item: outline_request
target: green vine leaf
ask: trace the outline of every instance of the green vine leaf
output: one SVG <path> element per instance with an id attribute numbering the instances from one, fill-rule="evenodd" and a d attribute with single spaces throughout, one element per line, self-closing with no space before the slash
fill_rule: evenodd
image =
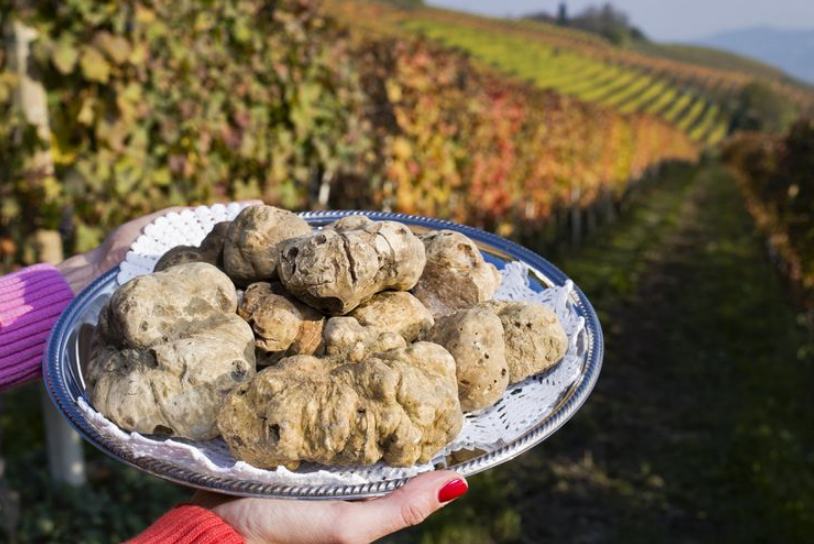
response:
<path id="1" fill-rule="evenodd" d="M 61 74 L 66 75 L 72 73 L 77 63 L 79 57 L 79 53 L 75 47 L 69 42 L 66 40 L 61 40 L 55 43 L 51 59 L 54 65 Z"/>

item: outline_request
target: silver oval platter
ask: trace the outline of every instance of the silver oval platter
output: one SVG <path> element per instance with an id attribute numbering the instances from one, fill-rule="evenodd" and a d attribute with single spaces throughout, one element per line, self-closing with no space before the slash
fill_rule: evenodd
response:
<path id="1" fill-rule="evenodd" d="M 337 467 L 303 466 L 293 472 L 283 468 L 267 472 L 235 460 L 220 438 L 202 443 L 124 432 L 92 409 L 88 402 L 83 373 L 94 340 L 97 317 L 103 305 L 120 284 L 137 275 L 150 272 L 159 255 L 174 245 L 196 245 L 217 220 L 231 219 L 241 210 L 239 205 L 216 205 L 168 215 L 147 227 L 121 265 L 105 274 L 83 290 L 61 315 L 50 336 L 43 365 L 44 383 L 55 405 L 82 437 L 110 456 L 153 475 L 185 486 L 240 496 L 303 499 L 360 499 L 382 495 L 399 487 L 417 473 L 444 467 L 469 476 L 506 462 L 548 438 L 579 410 L 590 394 L 599 376 L 603 355 L 603 338 L 598 318 L 588 299 L 561 271 L 540 256 L 515 243 L 480 230 L 430 218 L 381 212 L 326 211 L 300 213 L 315 229 L 351 214 L 365 215 L 374 220 L 400 221 L 418 234 L 447 228 L 463 233 L 477 244 L 485 258 L 500 269 L 505 282 L 494 298 L 536 300 L 553 308 L 569 334 L 569 349 L 560 365 L 518 384 L 511 385 L 498 404 L 474 414 L 467 414 L 461 435 L 428 464 L 404 469 L 379 465 L 371 467 Z"/>

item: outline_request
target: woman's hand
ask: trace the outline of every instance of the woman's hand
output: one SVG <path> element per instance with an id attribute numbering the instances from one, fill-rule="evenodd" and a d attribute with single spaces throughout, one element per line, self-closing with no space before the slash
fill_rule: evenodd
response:
<path id="1" fill-rule="evenodd" d="M 100 246 L 90 251 L 69 258 L 56 266 L 74 292 L 78 293 L 92 281 L 123 261 L 127 252 L 132 244 L 139 236 L 143 228 L 159 217 L 172 212 L 181 212 L 184 208 L 179 207 L 171 207 L 136 219 L 122 225 L 112 232 Z M 261 200 L 243 201 L 248 204 L 262 204 Z"/>
<path id="2" fill-rule="evenodd" d="M 179 207 L 171 207 L 146 216 L 141 217 L 122 225 L 112 232 L 100 246 L 90 251 L 69 258 L 56 266 L 62 274 L 76 295 L 92 281 L 123 261 L 127 252 L 132 244 L 140 234 L 143 228 L 159 217 L 171 212 L 177 212 L 183 209 Z"/>
<path id="3" fill-rule="evenodd" d="M 401 529 L 421 523 L 431 514 L 449 502 L 465 493 L 468 489 L 466 481 L 456 473 L 448 471 L 437 471 L 419 475 L 404 486 L 384 497 L 367 501 L 352 502 L 336 501 L 307 501 L 235 498 L 204 492 L 196 492 L 192 502 L 210 509 L 238 532 L 248 544 L 367 544 Z"/>

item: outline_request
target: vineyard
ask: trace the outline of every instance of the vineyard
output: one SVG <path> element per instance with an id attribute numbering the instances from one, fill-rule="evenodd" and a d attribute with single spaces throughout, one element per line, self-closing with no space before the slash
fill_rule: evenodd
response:
<path id="1" fill-rule="evenodd" d="M 418 37 L 374 35 L 332 20 L 303 0 L 270 3 L 259 0 L 218 3 L 217 9 L 204 8 L 193 2 L 127 2 L 118 10 L 110 3 L 40 4 L 21 15 L 40 35 L 32 45 L 32 60 L 46 91 L 50 121 L 48 136 L 26 123 L 14 102 L 15 75 L 7 67 L 1 74 L 0 104 L 8 121 L 0 130 L 0 152 L 4 158 L 0 228 L 6 265 L 35 258 L 25 251 L 27 237 L 36 229 L 61 229 L 69 251 L 82 251 L 96 245 L 105 231 L 129 218 L 163 206 L 255 197 L 293 209 L 324 207 L 382 208 L 448 218 L 518 236 L 538 231 L 566 211 L 576 218 L 585 210 L 609 209 L 625 192 L 629 184 L 667 161 L 695 161 L 699 149 L 685 134 L 664 121 L 646 114 L 626 115 L 512 79 L 472 62 L 467 56 Z M 33 168 L 31 158 L 45 151 L 52 157 L 52 171 Z M 229 32 L 212 33 L 216 20 Z"/>
<path id="2" fill-rule="evenodd" d="M 542 88 L 549 89 L 625 113 L 641 112 L 658 116 L 677 127 L 702 145 L 716 145 L 727 135 L 733 112 L 733 105 L 741 88 L 756 79 L 762 80 L 801 112 L 810 110 L 814 104 L 814 89 L 777 77 L 769 77 L 776 73 L 743 61 L 733 62 L 740 70 L 721 69 L 675 59 L 692 58 L 712 59 L 706 64 L 723 64 L 724 54 L 703 54 L 688 48 L 649 46 L 650 55 L 613 46 L 599 37 L 575 30 L 537 21 L 491 19 L 431 8 L 401 10 L 374 3 L 341 2 L 332 4 L 335 13 L 346 20 L 380 31 L 416 33 L 466 52 L 482 63 Z"/>
<path id="3" fill-rule="evenodd" d="M 521 35 L 506 34 L 500 31 L 485 34 L 483 29 L 460 27 L 442 23 L 425 23 L 411 20 L 405 27 L 423 33 L 448 45 L 465 49 L 487 63 L 506 70 L 516 76 L 529 79 L 542 88 L 550 88 L 588 102 L 595 103 L 624 112 L 644 112 L 661 117 L 704 144 L 717 144 L 726 133 L 726 119 L 718 114 L 719 108 L 706 98 L 706 94 L 697 90 L 684 90 L 663 75 L 651 75 L 628 67 L 610 64 L 574 53 L 558 51 L 555 46 L 531 42 Z M 530 54 L 516 55 L 517 50 L 530 51 Z"/>

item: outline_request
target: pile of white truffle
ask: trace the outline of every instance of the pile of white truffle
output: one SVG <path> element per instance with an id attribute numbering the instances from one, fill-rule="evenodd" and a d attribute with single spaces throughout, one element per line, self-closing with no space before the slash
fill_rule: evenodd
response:
<path id="1" fill-rule="evenodd" d="M 231 222 L 218 224 L 199 247 L 177 247 L 167 252 L 157 264 L 154 273 L 131 280 L 115 292 L 99 316 L 97 343 L 85 375 L 93 407 L 126 430 L 200 440 L 222 436 L 236 458 L 260 468 L 297 467 L 301 461 L 329 465 L 367 465 L 382 461 L 395 467 L 427 462 L 460 432 L 465 412 L 477 411 L 497 403 L 509 385 L 546 370 L 561 361 L 568 343 L 564 330 L 551 310 L 533 303 L 491 300 L 500 283 L 500 275 L 468 237 L 454 231 L 437 231 L 418 237 L 402 223 L 350 216 L 316 231 L 295 214 L 269 206 L 250 206 Z"/>

